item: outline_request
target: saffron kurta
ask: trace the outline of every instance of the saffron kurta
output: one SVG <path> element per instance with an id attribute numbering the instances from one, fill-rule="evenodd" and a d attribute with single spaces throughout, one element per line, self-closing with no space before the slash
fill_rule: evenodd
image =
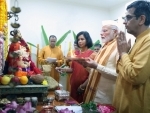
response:
<path id="1" fill-rule="evenodd" d="M 116 83 L 116 87 L 114 97 L 113 104 L 116 108 L 117 109 L 117 113 L 150 113 L 150 28 L 139 35 L 136 39 L 136 41 L 133 47 L 129 53 L 130 54 L 125 54 L 123 55 L 118 63 L 117 70 L 119 74 L 118 75 Z"/>
<path id="2" fill-rule="evenodd" d="M 59 81 L 59 77 L 60 79 L 59 74 L 55 69 L 55 67 L 62 65 L 63 61 L 63 57 L 64 59 L 62 51 L 60 48 L 61 47 L 56 47 L 52 48 L 48 45 L 49 46 L 44 46 L 46 47 L 42 48 L 39 54 L 38 59 L 41 65 L 44 64 L 45 64 L 45 62 L 47 58 L 47 57 L 56 58 L 57 58 L 57 65 L 52 65 L 52 70 L 51 68 L 50 76 L 54 78 L 58 83 Z"/>

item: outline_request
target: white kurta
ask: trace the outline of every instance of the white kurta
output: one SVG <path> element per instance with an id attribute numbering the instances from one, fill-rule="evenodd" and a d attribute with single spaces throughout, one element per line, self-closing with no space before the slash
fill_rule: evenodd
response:
<path id="1" fill-rule="evenodd" d="M 118 58 L 117 49 L 117 47 L 112 53 L 109 58 L 106 64 L 106 66 L 103 66 L 99 64 L 97 68 L 98 72 L 102 73 L 101 74 L 101 77 L 97 87 L 96 96 L 95 94 L 94 102 L 100 103 L 103 104 L 112 104 L 114 90 L 116 78 L 117 78 L 116 67 L 116 63 Z"/>

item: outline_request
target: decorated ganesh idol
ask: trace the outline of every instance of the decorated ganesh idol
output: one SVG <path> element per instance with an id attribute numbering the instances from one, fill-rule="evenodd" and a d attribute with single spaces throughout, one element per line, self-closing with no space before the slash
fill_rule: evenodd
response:
<path id="1" fill-rule="evenodd" d="M 36 78 L 40 78 L 41 82 L 44 80 L 44 77 L 42 77 L 41 72 L 41 70 L 36 67 L 34 63 L 31 59 L 30 52 L 29 48 L 27 44 L 22 37 L 20 31 L 18 30 L 13 30 L 15 31 L 11 31 L 10 34 L 14 37 L 9 40 L 11 40 L 11 44 L 10 44 L 8 53 L 5 63 L 4 72 L 3 70 L 4 75 L 14 75 L 14 76 L 19 78 L 20 80 L 23 79 L 23 82 L 20 84 L 27 84 L 28 80 L 28 79 L 32 78 L 31 76 L 35 76 L 37 77 Z M 33 77 L 34 79 L 36 77 Z"/>

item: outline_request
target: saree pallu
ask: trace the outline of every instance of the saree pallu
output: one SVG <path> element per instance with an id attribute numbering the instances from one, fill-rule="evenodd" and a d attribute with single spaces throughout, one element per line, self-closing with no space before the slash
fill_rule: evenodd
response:
<path id="1" fill-rule="evenodd" d="M 84 95 L 83 94 L 79 95 L 77 94 L 77 90 L 80 85 L 82 84 L 88 79 L 89 73 L 82 65 L 75 61 L 72 61 L 71 66 L 71 67 L 73 70 L 70 80 L 71 89 L 70 96 L 76 100 L 76 101 L 80 103 L 83 101 L 83 97 Z M 84 52 L 83 52 L 76 56 L 79 57 L 90 57 L 90 56 L 93 52 L 92 50 L 88 50 Z"/>

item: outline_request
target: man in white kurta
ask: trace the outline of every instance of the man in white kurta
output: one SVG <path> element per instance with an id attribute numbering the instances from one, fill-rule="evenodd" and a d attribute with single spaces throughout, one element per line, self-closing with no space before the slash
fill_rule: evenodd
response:
<path id="1" fill-rule="evenodd" d="M 117 75 L 116 70 L 116 61 L 118 57 L 117 56 L 117 47 L 112 53 L 109 58 L 105 66 L 103 66 L 99 64 L 97 67 L 97 71 L 102 74 L 101 75 L 100 79 L 98 83 L 96 94 L 94 98 L 94 101 L 98 103 L 107 104 L 112 104 L 113 97 L 115 84 L 116 79 Z"/>
<path id="2" fill-rule="evenodd" d="M 96 102 L 103 104 L 112 104 L 114 89 L 115 81 L 117 76 L 116 69 L 116 65 L 118 57 L 116 38 L 118 31 L 117 23 L 114 21 L 104 21 L 101 33 L 102 42 L 104 43 L 103 47 L 100 50 L 94 60 L 87 58 L 85 62 L 83 63 L 84 65 L 85 66 L 93 68 L 92 70 L 91 68 L 88 84 L 83 83 L 82 87 L 84 86 L 86 87 L 85 94 L 85 101 L 86 103 L 93 100 Z"/>

